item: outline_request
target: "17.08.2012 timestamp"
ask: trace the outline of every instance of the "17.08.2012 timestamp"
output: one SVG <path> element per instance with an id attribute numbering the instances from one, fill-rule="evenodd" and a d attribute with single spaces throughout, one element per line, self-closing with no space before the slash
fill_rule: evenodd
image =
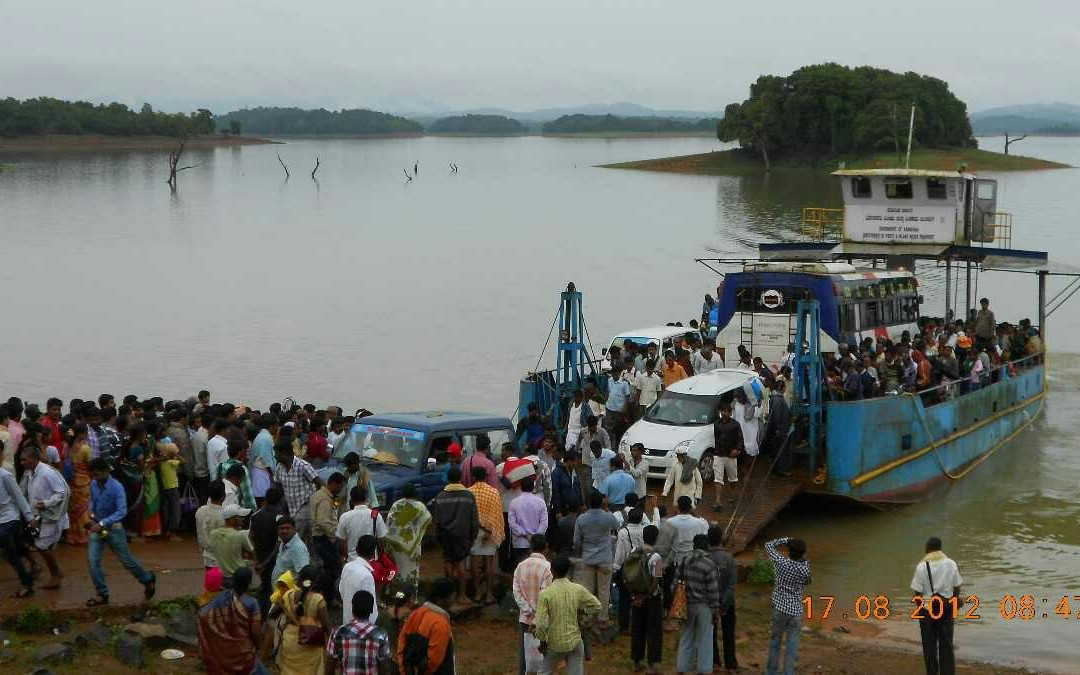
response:
<path id="1" fill-rule="evenodd" d="M 925 618 L 932 619 L 976 620 L 982 618 L 979 610 L 982 603 L 978 595 L 948 597 L 934 596 L 928 599 L 920 596 L 912 597 L 910 610 L 894 610 L 887 595 L 881 594 L 872 596 L 864 594 L 857 597 L 850 608 L 836 608 L 835 596 L 806 596 L 803 601 L 806 619 L 827 620 L 839 610 L 841 619 L 854 618 L 860 620 L 885 620 L 894 617 L 916 620 Z M 1056 598 L 1043 597 L 1039 598 L 1026 594 L 1019 596 L 1007 594 L 997 599 L 998 613 L 1002 619 L 1008 621 L 1029 621 L 1039 619 L 1080 620 L 1080 595 L 1063 595 Z"/>

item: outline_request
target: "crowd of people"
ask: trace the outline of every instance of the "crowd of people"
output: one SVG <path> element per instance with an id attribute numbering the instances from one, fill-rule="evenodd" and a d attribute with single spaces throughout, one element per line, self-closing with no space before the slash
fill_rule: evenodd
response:
<path id="1" fill-rule="evenodd" d="M 1016 373 L 1018 367 L 1038 363 L 1044 348 L 1038 328 L 1032 326 L 1030 320 L 1024 319 L 1017 325 L 1006 323 L 997 324 L 988 299 L 982 298 L 979 310 L 973 310 L 967 320 L 920 319 L 920 331 L 915 337 L 905 330 L 897 343 L 883 337 L 876 340 L 865 338 L 857 349 L 841 343 L 835 355 L 825 360 L 827 396 L 833 400 L 856 400 L 906 392 L 918 393 L 928 405 L 966 394 Z"/>

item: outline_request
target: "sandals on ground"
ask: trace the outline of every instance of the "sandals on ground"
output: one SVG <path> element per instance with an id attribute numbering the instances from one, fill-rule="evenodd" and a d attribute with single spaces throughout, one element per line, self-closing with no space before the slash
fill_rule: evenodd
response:
<path id="1" fill-rule="evenodd" d="M 108 596 L 98 595 L 86 601 L 85 605 L 89 608 L 104 606 L 108 605 L 109 601 Z"/>

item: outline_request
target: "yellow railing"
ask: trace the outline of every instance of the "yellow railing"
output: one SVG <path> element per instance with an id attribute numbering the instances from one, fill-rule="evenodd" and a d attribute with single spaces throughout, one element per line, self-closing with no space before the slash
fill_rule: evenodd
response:
<path id="1" fill-rule="evenodd" d="M 994 212 L 994 242 L 998 248 L 1011 248 L 1012 228 L 1012 214 L 1005 212 Z"/>
<path id="2" fill-rule="evenodd" d="M 836 208 L 808 207 L 803 207 L 801 218 L 801 231 L 803 235 L 813 240 L 824 241 L 830 229 L 835 233 L 844 225 L 844 210 Z"/>

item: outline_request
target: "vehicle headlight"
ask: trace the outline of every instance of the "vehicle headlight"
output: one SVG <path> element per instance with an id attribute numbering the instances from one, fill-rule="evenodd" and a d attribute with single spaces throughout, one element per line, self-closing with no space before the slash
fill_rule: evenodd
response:
<path id="1" fill-rule="evenodd" d="M 693 442 L 692 440 L 686 440 L 677 444 L 674 448 L 674 451 L 677 455 L 681 450 L 689 453 Z"/>
<path id="2" fill-rule="evenodd" d="M 624 437 L 620 442 L 618 449 L 620 453 L 629 453 L 630 449 L 630 443 L 628 439 Z"/>

